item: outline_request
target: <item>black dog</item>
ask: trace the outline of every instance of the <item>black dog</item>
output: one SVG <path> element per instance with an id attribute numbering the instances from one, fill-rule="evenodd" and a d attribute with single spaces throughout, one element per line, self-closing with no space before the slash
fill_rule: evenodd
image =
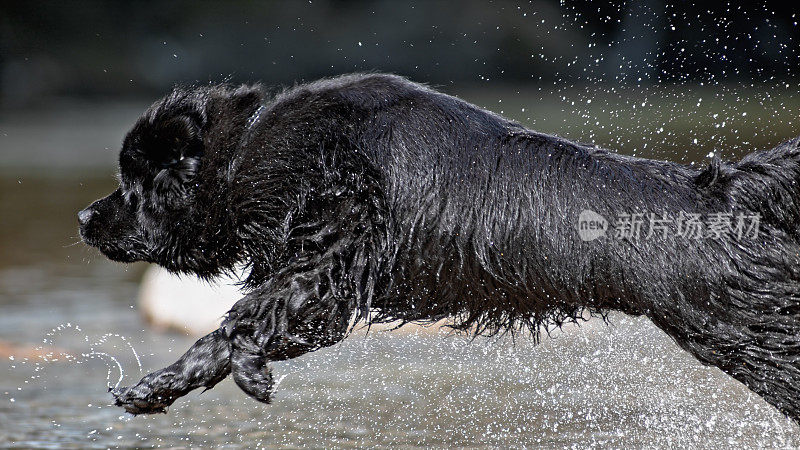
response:
<path id="1" fill-rule="evenodd" d="M 295 357 L 341 341 L 357 321 L 433 321 L 450 316 L 458 329 L 484 334 L 525 329 L 536 334 L 541 326 L 612 310 L 647 316 L 701 362 L 719 367 L 797 421 L 800 417 L 800 150 L 796 141 L 749 155 L 736 164 L 714 161 L 704 171 L 680 164 L 622 156 L 532 131 L 472 105 L 395 76 L 374 74 L 345 76 L 299 86 L 270 97 L 261 87 L 208 86 L 176 90 L 146 111 L 126 137 L 120 156 L 121 187 L 79 213 L 82 237 L 114 261 L 151 261 L 174 271 L 212 277 L 243 263 L 250 267 L 246 296 L 233 306 L 221 328 L 201 339 L 173 365 L 144 377 L 137 385 L 112 391 L 118 404 L 133 414 L 162 412 L 177 398 L 198 387 L 211 388 L 230 373 L 244 392 L 263 402 L 269 402 L 273 380 L 267 362 Z"/>

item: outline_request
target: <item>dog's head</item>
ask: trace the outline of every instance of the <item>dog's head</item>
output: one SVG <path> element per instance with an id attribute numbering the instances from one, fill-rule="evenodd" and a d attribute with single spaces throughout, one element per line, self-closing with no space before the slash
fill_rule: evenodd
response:
<path id="1" fill-rule="evenodd" d="M 154 104 L 143 114 L 125 137 L 119 159 L 120 186 L 108 196 L 96 201 L 78 214 L 80 233 L 85 242 L 95 247 L 112 260 L 123 262 L 144 261 L 155 262 L 172 270 L 211 275 L 230 264 L 224 258 L 234 258 L 236 251 L 229 239 L 218 239 L 226 206 L 218 193 L 225 188 L 218 183 L 226 164 L 220 161 L 220 136 L 241 136 L 248 118 L 264 100 L 260 87 L 205 86 L 188 89 L 178 89 Z M 226 142 L 230 146 L 235 146 L 235 142 Z M 213 197 L 217 202 L 208 201 Z"/>

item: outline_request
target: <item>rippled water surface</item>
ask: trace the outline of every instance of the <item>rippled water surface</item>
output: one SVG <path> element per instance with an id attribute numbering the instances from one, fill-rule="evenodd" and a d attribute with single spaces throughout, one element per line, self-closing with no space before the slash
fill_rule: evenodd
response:
<path id="1" fill-rule="evenodd" d="M 0 447 L 185 447 L 226 445 L 238 447 L 487 446 L 731 447 L 744 448 L 800 446 L 800 429 L 747 389 L 716 369 L 701 366 L 645 320 L 612 314 L 609 326 L 598 320 L 556 331 L 536 347 L 526 338 L 483 339 L 380 333 L 351 337 L 340 345 L 274 365 L 275 376 L 283 377 L 271 406 L 248 399 L 229 379 L 202 395 L 196 392 L 176 402 L 167 415 L 131 417 L 109 404 L 108 386 L 120 378 L 116 359 L 124 370 L 123 384 L 135 381 L 141 374 L 129 342 L 138 353 L 145 372 L 172 362 L 194 339 L 150 330 L 135 309 L 135 298 L 144 265 L 120 266 L 77 243 L 74 212 L 115 185 L 111 168 L 53 173 L 10 170 L 8 166 L 0 180 L 0 421 Z M 32 349 L 44 341 L 52 348 L 71 354 L 46 363 Z M 78 137 L 63 136 L 61 144 L 80 141 Z M 6 133 L 22 132 L 12 127 Z"/>

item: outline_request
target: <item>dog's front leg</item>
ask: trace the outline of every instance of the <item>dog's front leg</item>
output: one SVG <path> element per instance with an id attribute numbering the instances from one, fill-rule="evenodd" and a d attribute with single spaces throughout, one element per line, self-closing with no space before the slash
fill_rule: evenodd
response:
<path id="1" fill-rule="evenodd" d="M 372 289 L 368 286 L 370 282 L 358 285 L 352 281 L 362 279 L 373 280 L 370 259 L 366 257 L 366 246 L 359 246 L 345 257 L 341 246 L 338 253 L 329 253 L 297 266 L 290 266 L 242 299 L 233 306 L 222 326 L 228 333 L 231 346 L 231 373 L 237 385 L 250 396 L 264 403 L 269 403 L 274 382 L 267 362 L 289 359 L 337 343 L 345 337 L 357 312 L 363 310 Z"/>
<path id="2" fill-rule="evenodd" d="M 165 368 L 146 375 L 135 386 L 111 389 L 116 405 L 124 407 L 127 412 L 135 415 L 140 414 L 165 413 L 167 408 L 178 398 L 199 387 L 211 388 L 227 376 L 230 372 L 230 347 L 228 339 L 223 329 L 219 329 L 200 339 L 183 355 L 173 364 Z"/>
<path id="3" fill-rule="evenodd" d="M 226 322 L 223 326 L 230 333 L 231 353 L 231 370 L 234 380 L 243 391 L 258 401 L 269 403 L 274 382 L 267 362 L 289 359 L 341 341 L 346 335 L 356 304 L 352 299 L 336 297 L 329 291 L 319 289 L 319 279 L 313 282 L 299 283 L 295 277 L 284 282 L 270 283 L 273 287 L 255 292 L 239 301 L 232 309 Z"/>

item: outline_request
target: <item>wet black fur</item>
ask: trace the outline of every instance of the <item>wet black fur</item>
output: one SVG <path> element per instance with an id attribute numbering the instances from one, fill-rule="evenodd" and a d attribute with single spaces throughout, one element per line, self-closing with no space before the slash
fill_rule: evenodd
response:
<path id="1" fill-rule="evenodd" d="M 205 86 L 176 90 L 147 110 L 126 138 L 120 156 L 121 188 L 81 212 L 81 231 L 86 241 L 117 261 L 152 261 L 173 270 L 211 277 L 243 264 L 250 268 L 246 296 L 233 306 L 221 328 L 197 342 L 177 363 L 143 378 L 136 386 L 114 390 L 117 403 L 133 414 L 161 412 L 177 398 L 198 387 L 211 387 L 230 373 L 244 392 L 266 403 L 273 383 L 267 362 L 294 357 L 341 341 L 356 321 L 431 321 L 451 317 L 457 328 L 483 334 L 522 329 L 537 333 L 541 325 L 611 310 L 646 316 L 701 362 L 719 367 L 797 421 L 800 417 L 800 153 L 796 139 L 769 151 L 754 152 L 739 162 L 713 162 L 705 171 L 681 164 L 628 157 L 538 133 L 462 101 L 393 75 L 349 75 L 303 85 L 272 95 L 259 86 Z M 633 240 L 605 239 L 583 242 L 577 233 L 577 217 L 586 208 L 611 219 L 621 212 L 756 212 L 762 217 L 757 239 L 691 239 L 672 237 Z"/>

